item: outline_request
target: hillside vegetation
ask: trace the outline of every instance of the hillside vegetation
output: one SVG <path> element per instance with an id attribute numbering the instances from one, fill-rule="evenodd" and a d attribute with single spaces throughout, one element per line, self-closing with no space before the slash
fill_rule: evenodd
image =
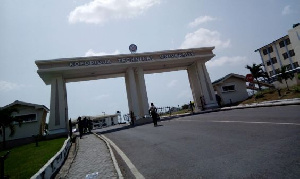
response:
<path id="1" fill-rule="evenodd" d="M 277 89 L 266 89 L 259 92 L 258 92 L 254 95 L 248 99 L 240 103 L 241 104 L 246 104 L 257 103 L 265 101 L 269 101 L 276 100 L 285 99 L 300 98 L 300 85 L 292 87 L 291 86 L 289 91 L 286 87 L 286 89 L 281 89 L 280 92 L 281 97 L 280 95 L 279 97 L 279 93 Z"/>

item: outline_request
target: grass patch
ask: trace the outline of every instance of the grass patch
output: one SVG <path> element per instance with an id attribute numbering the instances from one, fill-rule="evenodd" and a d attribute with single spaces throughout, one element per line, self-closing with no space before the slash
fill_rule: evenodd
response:
<path id="1" fill-rule="evenodd" d="M 50 159 L 60 150 L 66 138 L 61 138 L 57 139 L 44 141 L 39 142 L 39 146 L 37 147 L 36 148 L 35 143 L 33 143 L 14 148 L 10 150 L 10 153 L 8 157 L 5 161 L 5 175 L 7 176 L 8 175 L 11 179 L 18 178 L 29 178 L 37 172 L 38 172 L 40 168 L 44 166 L 47 162 Z M 1 156 L 5 154 L 7 152 L 5 151 L 1 151 L 0 154 Z"/>
<path id="2" fill-rule="evenodd" d="M 241 104 L 246 104 L 257 103 L 265 101 L 270 101 L 274 100 L 285 99 L 300 98 L 300 85 L 295 86 L 291 87 L 290 86 L 290 90 L 285 89 L 281 89 L 280 91 L 281 95 L 280 97 L 279 94 L 277 90 L 275 89 L 266 89 L 259 92 L 250 98 L 242 102 Z"/>

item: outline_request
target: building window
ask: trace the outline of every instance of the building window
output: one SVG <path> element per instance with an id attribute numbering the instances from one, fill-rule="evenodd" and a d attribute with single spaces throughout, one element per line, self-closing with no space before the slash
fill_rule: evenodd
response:
<path id="1" fill-rule="evenodd" d="M 289 38 L 285 39 L 286 46 L 287 45 L 291 44 L 291 43 Z"/>
<path id="2" fill-rule="evenodd" d="M 269 61 L 267 61 L 267 66 L 270 66 L 271 64 L 271 62 Z"/>
<path id="3" fill-rule="evenodd" d="M 278 74 L 280 73 L 280 70 L 279 69 L 275 69 L 275 73 Z"/>
<path id="4" fill-rule="evenodd" d="M 263 54 L 266 55 L 268 54 L 267 49 L 263 49 Z"/>
<path id="5" fill-rule="evenodd" d="M 294 62 L 293 64 L 294 68 L 300 67 L 299 66 L 298 62 Z"/>
<path id="6" fill-rule="evenodd" d="M 37 121 L 36 114 L 26 114 L 28 115 L 15 116 L 16 118 L 22 120 L 23 122 L 24 123 Z"/>
<path id="7" fill-rule="evenodd" d="M 291 43 L 289 38 L 286 39 L 279 42 L 280 49 L 281 48 L 285 46 L 290 44 Z"/>
<path id="8" fill-rule="evenodd" d="M 294 50 L 289 50 L 289 55 L 290 57 L 295 56 L 295 54 Z"/>
<path id="9" fill-rule="evenodd" d="M 272 65 L 273 64 L 277 63 L 277 61 L 276 57 L 275 57 L 271 58 Z"/>
<path id="10" fill-rule="evenodd" d="M 269 72 L 270 76 L 270 77 L 274 75 L 273 71 L 271 71 Z"/>
<path id="11" fill-rule="evenodd" d="M 292 70 L 292 68 L 291 64 L 287 65 L 285 67 L 287 71 L 290 70 Z"/>
<path id="12" fill-rule="evenodd" d="M 225 92 L 235 91 L 235 85 L 229 85 L 225 86 L 222 86 L 222 91 Z"/>
<path id="13" fill-rule="evenodd" d="M 273 52 L 273 49 L 271 45 L 269 48 L 268 46 L 268 52 L 271 53 Z"/>
<path id="14" fill-rule="evenodd" d="M 284 53 L 282 54 L 284 59 L 287 59 L 289 57 L 287 53 Z"/>
<path id="15" fill-rule="evenodd" d="M 279 44 L 280 48 L 284 47 L 285 46 L 284 41 L 280 41 Z"/>

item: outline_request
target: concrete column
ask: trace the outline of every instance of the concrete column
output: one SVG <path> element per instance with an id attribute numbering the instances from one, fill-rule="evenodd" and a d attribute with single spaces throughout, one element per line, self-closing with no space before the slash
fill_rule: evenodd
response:
<path id="1" fill-rule="evenodd" d="M 68 133 L 68 115 L 67 100 L 66 85 L 64 80 L 61 75 L 60 77 L 53 78 L 51 84 L 51 94 L 50 109 L 49 128 L 50 134 L 67 133 Z"/>
<path id="2" fill-rule="evenodd" d="M 140 111 L 138 97 L 137 90 L 136 85 L 137 87 L 136 83 L 134 71 L 132 67 L 129 67 L 126 72 L 125 76 L 125 80 L 127 93 L 128 102 L 129 112 L 132 111 L 133 111 L 136 117 L 138 118 L 142 117 L 140 115 Z"/>
<path id="3" fill-rule="evenodd" d="M 196 62 L 197 69 L 200 81 L 201 89 L 203 90 L 203 94 L 205 102 L 205 109 L 214 108 L 218 107 L 216 100 L 216 99 L 213 88 L 209 75 L 206 68 L 205 64 L 198 61 L 199 62 Z"/>
<path id="4" fill-rule="evenodd" d="M 273 50 L 274 48 L 276 52 L 276 56 L 279 62 L 281 68 L 283 66 L 282 63 L 278 50 L 278 49 L 274 41 L 272 45 L 273 46 Z"/>
<path id="5" fill-rule="evenodd" d="M 194 101 L 195 109 L 196 113 L 198 111 L 201 111 L 203 107 L 201 101 L 202 91 L 199 78 L 197 77 L 199 76 L 197 71 L 195 63 L 187 67 L 187 71 L 190 85 Z"/>
<path id="6" fill-rule="evenodd" d="M 149 110 L 149 106 L 147 94 L 145 82 L 143 69 L 139 67 L 135 69 L 135 75 L 136 85 L 138 97 L 138 103 L 140 110 L 140 116 L 142 117 L 146 115 L 149 115 L 148 108 Z"/>

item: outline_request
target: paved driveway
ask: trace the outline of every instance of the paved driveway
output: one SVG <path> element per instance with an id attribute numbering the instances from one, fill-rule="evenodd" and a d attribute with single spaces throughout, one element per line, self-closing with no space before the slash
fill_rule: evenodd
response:
<path id="1" fill-rule="evenodd" d="M 300 178 L 300 106 L 283 106 L 279 107 L 257 108 L 216 112 L 179 118 L 168 121 L 161 122 L 159 127 L 155 127 L 151 124 L 136 127 L 122 130 L 107 131 L 104 135 L 112 140 L 125 153 L 140 172 L 146 178 Z"/>

